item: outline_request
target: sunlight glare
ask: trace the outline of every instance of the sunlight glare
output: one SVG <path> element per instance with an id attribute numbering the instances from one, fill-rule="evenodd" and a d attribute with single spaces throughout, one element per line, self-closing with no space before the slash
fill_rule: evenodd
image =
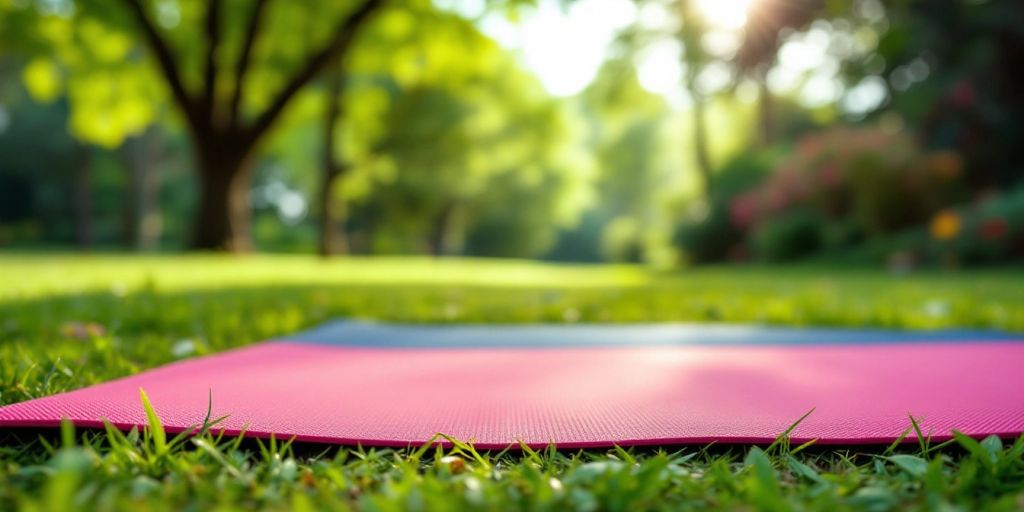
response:
<path id="1" fill-rule="evenodd" d="M 559 0 L 541 0 L 535 9 L 525 11 L 518 22 L 509 21 L 502 13 L 493 13 L 485 17 L 481 23 L 482 30 L 505 47 L 521 53 L 527 67 L 536 73 L 550 93 L 565 96 L 579 93 L 592 81 L 606 56 L 606 49 L 617 33 L 635 21 L 638 7 L 630 0 L 579 0 L 565 10 Z"/>
<path id="2" fill-rule="evenodd" d="M 748 12 L 754 0 L 697 0 L 697 7 L 709 24 L 722 28 L 729 29 L 740 29 L 746 24 Z"/>

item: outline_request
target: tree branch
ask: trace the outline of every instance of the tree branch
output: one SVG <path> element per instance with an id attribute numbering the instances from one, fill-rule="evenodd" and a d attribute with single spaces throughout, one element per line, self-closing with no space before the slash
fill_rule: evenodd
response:
<path id="1" fill-rule="evenodd" d="M 235 88 L 232 96 L 229 110 L 228 127 L 232 128 L 236 127 L 241 105 L 244 95 L 244 85 L 255 41 L 260 28 L 263 14 L 268 0 L 254 0 L 240 56 L 236 64 L 235 75 Z"/>
<path id="2" fill-rule="evenodd" d="M 214 126 L 216 83 L 217 74 L 216 63 L 216 53 L 220 43 L 220 35 L 222 6 L 222 0 L 208 0 L 208 6 L 205 18 L 205 33 L 207 45 L 205 59 L 203 93 L 201 100 L 206 111 L 210 125 Z"/>
<path id="3" fill-rule="evenodd" d="M 183 111 L 190 126 L 195 129 L 201 126 L 201 119 L 193 101 L 183 83 L 177 65 L 175 57 L 170 48 L 160 35 L 155 25 L 151 22 L 139 0 L 122 0 L 132 13 L 138 26 L 143 32 L 145 41 L 153 53 L 175 101 Z"/>
<path id="4" fill-rule="evenodd" d="M 343 117 L 343 105 L 342 94 L 345 75 L 343 66 L 339 59 L 332 71 L 327 91 L 327 107 L 325 111 L 324 126 L 323 166 L 325 174 L 328 180 L 342 173 L 345 166 L 338 158 L 336 153 L 337 149 L 336 135 L 338 121 Z"/>
<path id="5" fill-rule="evenodd" d="M 297 93 L 309 82 L 314 78 L 334 59 L 341 59 L 347 52 L 350 47 L 358 28 L 369 19 L 371 14 L 383 5 L 383 0 L 364 0 L 362 4 L 357 8 L 338 25 L 333 32 L 334 36 L 323 48 L 311 55 L 304 66 L 291 78 L 274 99 L 271 104 L 255 121 L 245 134 L 246 139 L 254 141 L 263 135 L 276 120 Z"/>

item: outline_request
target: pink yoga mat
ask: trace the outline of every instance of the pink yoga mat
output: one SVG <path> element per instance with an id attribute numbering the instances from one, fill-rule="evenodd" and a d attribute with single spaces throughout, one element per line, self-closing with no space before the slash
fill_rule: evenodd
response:
<path id="1" fill-rule="evenodd" d="M 909 427 L 909 414 L 937 439 L 949 438 L 953 428 L 973 436 L 1019 436 L 1024 430 L 1024 343 L 1007 336 L 979 335 L 973 341 L 956 334 L 933 335 L 846 331 L 787 331 L 689 326 L 609 327 L 427 328 L 345 323 L 323 330 L 169 365 L 111 382 L 0 408 L 0 427 L 54 427 L 66 416 L 79 426 L 96 427 L 105 419 L 123 429 L 147 423 L 138 392 L 144 387 L 168 431 L 179 431 L 202 422 L 212 391 L 214 416 L 229 415 L 219 426 L 230 434 L 245 430 L 247 435 L 332 443 L 398 446 L 425 443 L 440 432 L 488 448 L 502 448 L 521 441 L 533 446 L 586 447 L 720 442 L 769 443 L 808 411 L 814 410 L 791 434 L 796 443 L 816 438 L 822 444 L 890 443 Z"/>

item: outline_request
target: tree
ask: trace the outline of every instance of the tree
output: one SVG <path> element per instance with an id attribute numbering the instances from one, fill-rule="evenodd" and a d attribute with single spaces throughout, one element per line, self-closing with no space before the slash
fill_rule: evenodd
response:
<path id="1" fill-rule="evenodd" d="M 681 0 L 679 10 L 681 21 L 678 37 L 681 43 L 684 68 L 684 85 L 692 101 L 691 107 L 693 131 L 694 158 L 703 183 L 705 196 L 709 197 L 712 191 L 713 169 L 709 154 L 705 118 L 706 96 L 697 85 L 697 78 L 709 58 L 702 46 L 702 38 L 706 31 L 705 23 L 698 12 L 695 0 Z"/>
<path id="2" fill-rule="evenodd" d="M 509 55 L 465 21 L 452 21 L 450 27 L 413 48 L 415 67 L 401 66 L 391 82 L 382 81 L 371 87 L 348 87 L 351 101 L 357 94 L 369 100 L 371 90 L 387 99 L 375 116 L 383 122 L 379 135 L 367 144 L 373 151 L 372 163 L 352 166 L 353 184 L 363 180 L 367 169 L 372 177 L 372 191 L 352 203 L 353 244 L 356 232 L 373 231 L 369 241 L 374 251 L 531 257 L 542 253 L 553 243 L 557 229 L 573 225 L 591 197 L 592 164 L 584 149 L 582 124 L 567 102 L 551 99 L 535 78 L 521 70 Z M 363 153 L 356 144 L 348 144 L 348 155 Z M 355 120 L 366 114 L 351 113 Z"/>
<path id="3" fill-rule="evenodd" d="M 327 105 L 324 112 L 322 170 L 322 180 L 320 186 L 320 231 L 319 252 L 323 257 L 347 252 L 347 240 L 342 230 L 344 225 L 341 218 L 344 207 L 334 196 L 335 185 L 350 166 L 339 157 L 337 130 L 339 120 L 343 118 L 342 106 L 343 107 L 342 95 L 345 76 L 344 69 L 339 62 L 331 72 L 330 82 L 327 88 Z"/>
<path id="4" fill-rule="evenodd" d="M 357 0 L 340 7 L 329 1 L 290 2 L 209 0 L 202 6 L 189 3 L 152 4 L 143 0 L 83 0 L 73 4 L 73 14 L 54 12 L 41 4 L 5 3 L 11 21 L 0 26 L 6 40 L 19 38 L 31 41 L 24 46 L 50 48 L 51 61 L 38 61 L 52 69 L 57 62 L 66 69 L 72 110 L 93 111 L 104 102 L 90 96 L 119 96 L 111 91 L 132 88 L 119 80 L 136 80 L 138 97 L 106 97 L 106 107 L 119 109 L 120 118 L 105 124 L 72 113 L 72 131 L 117 146 L 126 135 L 140 133 L 153 118 L 161 99 L 169 95 L 191 138 L 200 191 L 192 246 L 198 249 L 250 250 L 248 190 L 253 159 L 258 147 L 294 100 L 327 66 L 344 58 L 351 50 L 359 30 L 384 6 L 384 0 Z M 134 55 L 139 46 L 156 65 L 155 72 Z M 159 82 L 162 90 L 153 92 L 149 81 Z"/>
<path id="5" fill-rule="evenodd" d="M 253 47 L 259 36 L 263 15 L 269 0 L 253 0 L 242 49 L 234 65 L 232 80 L 235 85 L 233 93 L 225 98 L 217 94 L 220 73 L 217 56 L 222 34 L 223 0 L 209 0 L 204 26 L 206 48 L 201 92 L 189 92 L 184 86 L 175 55 L 145 11 L 140 0 L 121 0 L 130 11 L 159 67 L 177 105 L 182 110 L 195 146 L 200 182 L 200 198 L 193 247 L 205 249 L 224 248 L 241 251 L 250 250 L 248 191 L 253 153 L 259 141 L 263 138 L 298 92 L 334 60 L 342 58 L 350 48 L 356 32 L 381 5 L 383 0 L 363 0 L 338 21 L 333 34 L 297 68 L 269 104 L 249 122 L 244 121 L 240 114 Z"/>
<path id="6" fill-rule="evenodd" d="M 1019 185 L 1024 179 L 1024 167 L 1020 162 L 1020 142 L 1024 137 L 1020 120 L 1024 115 L 1024 95 L 1020 86 L 1024 81 L 1024 35 L 1020 21 L 1024 15 L 1024 3 L 1012 0 L 955 3 L 941 10 L 922 0 L 886 4 L 884 23 L 878 23 L 879 39 L 874 57 L 884 65 L 872 70 L 867 59 L 851 63 L 845 69 L 844 78 L 852 83 L 883 77 L 888 85 L 888 100 L 868 115 L 880 115 L 886 111 L 896 113 L 911 128 L 916 130 L 920 143 L 929 148 L 956 150 L 964 159 L 967 183 L 974 191 Z"/>
<path id="7" fill-rule="evenodd" d="M 590 234 L 593 244 L 600 247 L 605 257 L 617 260 L 637 260 L 646 256 L 645 237 L 668 216 L 662 204 L 666 191 L 666 165 L 662 160 L 666 150 L 663 133 L 669 110 L 663 98 L 646 90 L 640 85 L 633 61 L 634 56 L 628 44 L 621 44 L 617 57 L 605 62 L 595 79 L 581 95 L 581 104 L 596 127 L 592 136 L 591 145 L 599 163 L 598 190 L 601 199 L 588 216 L 594 219 L 601 231 Z"/>
<path id="8" fill-rule="evenodd" d="M 339 61 L 323 83 L 322 134 L 319 201 L 320 217 L 320 253 L 325 256 L 347 251 L 347 242 L 344 230 L 344 213 L 347 207 L 342 193 L 343 181 L 350 172 L 358 172 L 379 156 L 379 148 L 373 146 L 381 141 L 387 96 L 399 87 L 412 87 L 416 84 L 459 81 L 478 73 L 480 66 L 487 66 L 495 51 L 494 43 L 486 38 L 466 20 L 456 15 L 438 10 L 425 9 L 416 13 L 413 23 L 409 12 L 383 17 L 364 38 L 378 51 L 371 55 L 356 56 L 348 62 Z"/>
<path id="9" fill-rule="evenodd" d="M 822 12 L 821 0 L 761 0 L 752 4 L 748 13 L 748 21 L 744 27 L 742 42 L 733 60 L 739 75 L 751 77 L 758 86 L 759 118 L 759 141 L 763 148 L 775 143 L 777 138 L 776 115 L 773 97 L 767 82 L 768 73 L 774 65 L 785 32 L 804 28 Z"/>

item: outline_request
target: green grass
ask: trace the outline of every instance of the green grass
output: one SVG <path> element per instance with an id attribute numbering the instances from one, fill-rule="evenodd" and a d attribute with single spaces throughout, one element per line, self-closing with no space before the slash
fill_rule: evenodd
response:
<path id="1" fill-rule="evenodd" d="M 328 263 L 302 256 L 215 257 L 19 255 L 0 255 L 0 404 L 12 403 L 109 380 L 181 358 L 224 350 L 341 316 L 415 322 L 552 322 L 719 321 L 808 325 L 884 326 L 906 328 L 985 327 L 1024 332 L 1024 272 L 1018 269 L 924 273 L 894 278 L 873 269 L 813 267 L 783 268 L 713 268 L 667 274 L 634 267 L 548 265 L 514 261 L 440 261 L 416 258 L 347 259 Z M 447 450 L 350 449 L 198 436 L 169 439 L 156 424 L 142 433 L 76 432 L 39 436 L 22 432 L 0 433 L 0 510 L 326 509 L 564 509 L 609 510 L 701 508 L 807 509 L 1024 509 L 1024 442 L 961 439 L 941 448 L 925 443 L 877 449 L 801 448 L 781 442 L 771 447 L 704 447 L 652 449 L 479 453 L 461 443 Z"/>

